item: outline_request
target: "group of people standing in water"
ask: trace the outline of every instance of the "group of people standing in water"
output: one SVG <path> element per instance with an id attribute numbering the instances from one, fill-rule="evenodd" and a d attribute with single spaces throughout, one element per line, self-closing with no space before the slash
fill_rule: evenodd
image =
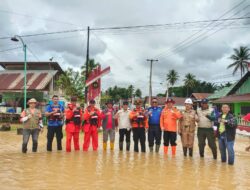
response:
<path id="1" fill-rule="evenodd" d="M 135 100 L 135 108 L 130 110 L 128 101 L 124 101 L 120 110 L 116 111 L 113 107 L 113 102 L 106 102 L 106 109 L 100 110 L 95 105 L 95 100 L 90 100 L 87 109 L 82 109 L 77 103 L 77 97 L 71 97 L 71 100 L 66 109 L 58 103 L 59 97 L 55 94 L 52 98 L 53 103 L 46 108 L 45 114 L 48 119 L 47 142 L 47 151 L 52 151 L 52 144 L 54 136 L 56 136 L 57 144 L 57 150 L 62 150 L 63 126 L 65 123 L 66 139 L 66 152 L 71 152 L 71 142 L 73 137 L 74 147 L 75 151 L 80 150 L 79 139 L 80 130 L 84 132 L 83 151 L 88 151 L 91 141 L 92 143 L 93 151 L 97 151 L 98 147 L 98 134 L 99 128 L 102 128 L 103 134 L 103 151 L 106 151 L 109 145 L 110 151 L 114 150 L 115 142 L 115 135 L 119 130 L 119 150 L 124 151 L 124 141 L 126 142 L 125 147 L 126 151 L 130 151 L 131 139 L 131 133 L 133 133 L 134 148 L 134 152 L 139 152 L 139 143 L 141 152 L 146 152 L 146 134 L 148 141 L 149 151 L 158 153 L 160 149 L 163 135 L 163 150 L 164 154 L 168 154 L 169 150 L 173 157 L 176 155 L 177 139 L 177 135 L 180 135 L 184 157 L 192 157 L 196 128 L 198 127 L 197 132 L 199 152 L 200 157 L 204 157 L 205 146 L 207 141 L 212 153 L 214 159 L 217 159 L 217 151 L 216 138 L 218 138 L 219 149 L 221 154 L 221 161 L 233 165 L 235 156 L 234 153 L 234 146 L 237 123 L 235 118 L 230 112 L 230 107 L 226 104 L 222 105 L 221 112 L 209 109 L 208 100 L 204 98 L 201 102 L 201 109 L 194 110 L 192 99 L 188 98 L 185 101 L 185 108 L 182 112 L 174 106 L 175 102 L 173 98 L 168 98 L 163 108 L 158 106 L 158 102 L 156 98 L 152 98 L 151 107 L 143 109 L 141 100 Z M 24 125 L 22 150 L 23 154 L 27 152 L 27 146 L 30 135 L 32 136 L 33 144 L 32 149 L 33 153 L 37 151 L 38 139 L 39 132 L 43 130 L 42 118 L 41 113 L 36 107 L 36 100 L 32 98 L 28 102 L 29 108 L 23 111 L 21 115 L 21 121 Z"/>

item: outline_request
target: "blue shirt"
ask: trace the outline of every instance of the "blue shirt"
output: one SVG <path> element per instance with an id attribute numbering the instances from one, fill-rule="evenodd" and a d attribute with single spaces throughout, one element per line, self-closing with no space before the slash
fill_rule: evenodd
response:
<path id="1" fill-rule="evenodd" d="M 63 124 L 63 118 L 59 119 L 54 118 L 51 116 L 49 116 L 48 119 L 48 126 L 57 127 L 62 126 Z M 65 112 L 64 111 L 64 107 L 61 105 L 60 104 L 56 105 L 52 104 L 54 105 L 48 105 L 46 109 L 46 112 L 51 113 L 49 112 L 57 111 L 61 113 Z"/>
<path id="2" fill-rule="evenodd" d="M 148 112 L 150 112 L 151 112 L 151 114 L 149 113 L 148 120 L 149 125 L 159 125 L 160 123 L 160 118 L 162 110 L 162 108 L 160 107 L 150 107 L 148 108 Z"/>

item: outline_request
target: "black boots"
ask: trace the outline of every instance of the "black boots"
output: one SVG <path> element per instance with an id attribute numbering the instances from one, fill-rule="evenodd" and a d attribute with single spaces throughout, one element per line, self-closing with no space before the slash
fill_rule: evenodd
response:
<path id="1" fill-rule="evenodd" d="M 158 154 L 160 147 L 160 145 L 156 145 L 155 149 L 155 153 L 156 151 Z"/>
<path id="2" fill-rule="evenodd" d="M 123 142 L 119 142 L 119 150 L 122 151 L 123 149 Z"/>
<path id="3" fill-rule="evenodd" d="M 192 157 L 193 155 L 193 148 L 189 148 L 189 156 Z"/>
<path id="4" fill-rule="evenodd" d="M 122 151 L 123 151 L 123 142 L 119 142 L 119 150 Z M 130 143 L 126 143 L 126 150 L 129 151 L 130 149 Z"/>
<path id="5" fill-rule="evenodd" d="M 192 157 L 193 155 L 193 148 L 191 148 L 183 147 L 183 153 L 186 158 L 187 154 L 187 153 L 189 149 L 189 156 Z"/>
<path id="6" fill-rule="evenodd" d="M 150 152 L 153 152 L 153 146 L 150 146 L 149 148 Z"/>
<path id="7" fill-rule="evenodd" d="M 183 147 L 183 153 L 186 158 L 187 155 L 187 147 Z"/>

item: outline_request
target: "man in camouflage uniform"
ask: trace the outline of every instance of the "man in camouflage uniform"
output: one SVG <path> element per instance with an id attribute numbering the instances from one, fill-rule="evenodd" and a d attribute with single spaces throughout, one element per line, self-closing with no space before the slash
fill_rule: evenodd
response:
<path id="1" fill-rule="evenodd" d="M 181 137 L 182 144 L 183 148 L 183 152 L 185 157 L 187 156 L 187 151 L 189 148 L 189 156 L 192 157 L 193 155 L 193 146 L 194 142 L 195 130 L 196 125 L 195 122 L 198 118 L 197 114 L 196 113 L 192 108 L 193 103 L 191 99 L 189 98 L 185 100 L 185 109 L 182 114 L 182 118 L 180 119 L 178 132 Z"/>

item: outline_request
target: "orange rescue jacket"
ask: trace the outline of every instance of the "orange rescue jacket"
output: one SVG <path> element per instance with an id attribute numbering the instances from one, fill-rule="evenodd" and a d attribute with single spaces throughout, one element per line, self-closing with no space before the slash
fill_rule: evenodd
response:
<path id="1" fill-rule="evenodd" d="M 133 111 L 131 111 L 129 117 L 131 122 L 132 128 L 143 127 L 148 128 L 148 124 L 147 119 L 145 112 L 145 110 L 141 108 L 139 109 L 135 109 L 137 108 L 133 109 Z"/>
<path id="2" fill-rule="evenodd" d="M 162 111 L 162 113 L 160 119 L 160 126 L 162 130 L 167 131 L 176 132 L 177 130 L 177 120 L 181 118 L 182 116 L 180 112 L 177 108 L 174 107 L 173 109 L 168 109 L 166 106 Z"/>

